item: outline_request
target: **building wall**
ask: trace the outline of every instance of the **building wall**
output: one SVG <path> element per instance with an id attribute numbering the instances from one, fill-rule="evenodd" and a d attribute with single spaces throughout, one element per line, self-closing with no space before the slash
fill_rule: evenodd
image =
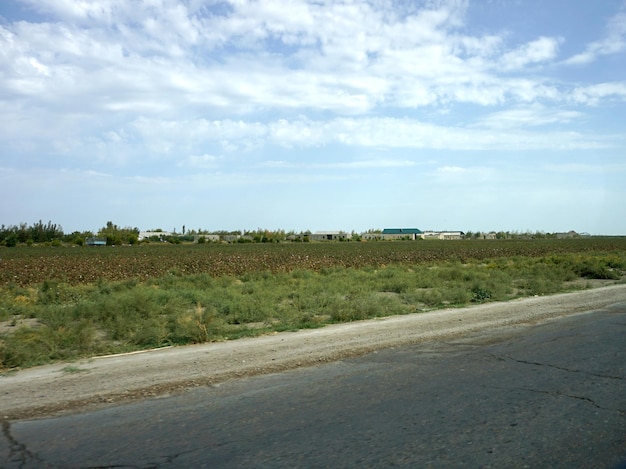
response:
<path id="1" fill-rule="evenodd" d="M 446 231 L 440 232 L 429 231 L 422 233 L 421 238 L 424 239 L 452 240 L 463 239 L 464 233 L 460 231 L 452 231 L 450 232 Z"/>
<path id="2" fill-rule="evenodd" d="M 220 241 L 220 237 L 219 235 L 211 234 L 206 234 L 204 235 L 195 235 L 194 237 L 194 241 L 197 242 L 200 237 L 204 238 L 207 242 L 216 242 Z"/>
<path id="3" fill-rule="evenodd" d="M 407 239 L 414 240 L 416 239 L 416 234 L 414 233 L 404 233 L 394 234 L 385 233 L 381 235 L 381 236 L 383 240 L 403 240 Z"/>
<path id="4" fill-rule="evenodd" d="M 144 239 L 149 238 L 153 236 L 161 237 L 165 237 L 172 236 L 172 232 L 160 231 L 144 231 L 139 233 L 138 240 L 140 241 Z"/>
<path id="5" fill-rule="evenodd" d="M 351 234 L 344 232 L 334 232 L 336 231 L 323 232 L 315 232 L 308 236 L 311 241 L 331 241 L 346 240 L 351 238 Z"/>

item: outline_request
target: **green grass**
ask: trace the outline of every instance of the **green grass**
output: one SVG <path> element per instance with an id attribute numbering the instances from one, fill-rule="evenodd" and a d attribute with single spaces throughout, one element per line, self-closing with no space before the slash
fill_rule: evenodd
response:
<path id="1" fill-rule="evenodd" d="M 7 370 L 59 361 L 68 361 L 91 356 L 157 347 L 217 341 L 280 331 L 319 327 L 328 324 L 385 316 L 421 312 L 444 307 L 455 307 L 491 301 L 504 301 L 524 296 L 542 295 L 588 287 L 588 281 L 595 279 L 620 280 L 626 271 L 626 253 L 618 251 L 561 253 L 533 257 L 519 256 L 484 258 L 477 260 L 455 258 L 428 262 L 396 262 L 385 265 L 351 267 L 332 265 L 315 270 L 298 268 L 288 271 L 253 270 L 239 275 L 212 276 L 207 273 L 185 274 L 179 270 L 141 280 L 134 278 L 117 281 L 100 281 L 76 285 L 57 280 L 46 280 L 37 285 L 21 286 L 8 284 L 0 288 L 0 320 L 7 325 L 0 334 L 0 370 Z M 36 324 L 18 325 L 23 318 L 37 318 Z"/>

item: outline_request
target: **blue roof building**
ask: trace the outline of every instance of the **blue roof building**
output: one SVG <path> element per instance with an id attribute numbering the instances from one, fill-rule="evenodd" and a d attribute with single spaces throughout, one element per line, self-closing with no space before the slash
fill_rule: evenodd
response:
<path id="1" fill-rule="evenodd" d="M 382 230 L 382 239 L 408 239 L 415 240 L 418 238 L 420 238 L 423 232 L 416 228 L 387 228 Z"/>

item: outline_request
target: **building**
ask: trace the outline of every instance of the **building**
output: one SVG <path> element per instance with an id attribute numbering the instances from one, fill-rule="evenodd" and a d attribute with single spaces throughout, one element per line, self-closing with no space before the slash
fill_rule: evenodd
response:
<path id="1" fill-rule="evenodd" d="M 385 228 L 380 235 L 380 239 L 385 240 L 415 240 L 421 237 L 422 231 L 416 228 Z"/>
<path id="2" fill-rule="evenodd" d="M 85 240 L 85 244 L 88 246 L 106 246 L 106 240 L 105 238 L 87 237 Z"/>
<path id="3" fill-rule="evenodd" d="M 422 239 L 429 239 L 450 240 L 459 240 L 464 238 L 465 234 L 461 231 L 426 231 L 421 234 Z"/>
<path id="4" fill-rule="evenodd" d="M 156 239 L 163 241 L 164 239 L 173 235 L 173 233 L 165 231 L 142 231 L 139 233 L 138 240 L 141 241 L 147 239 L 158 240 Z"/>
<path id="5" fill-rule="evenodd" d="M 559 239 L 572 239 L 580 237 L 580 235 L 575 231 L 572 230 L 566 233 L 565 232 L 561 233 L 556 233 L 556 238 Z"/>
<path id="6" fill-rule="evenodd" d="M 225 242 L 230 243 L 234 243 L 238 241 L 241 235 L 237 234 L 225 234 L 220 236 L 220 239 Z"/>
<path id="7" fill-rule="evenodd" d="M 361 234 L 361 238 L 362 240 L 371 241 L 375 241 L 382 240 L 382 232 L 366 232 L 368 233 L 363 233 Z"/>
<path id="8" fill-rule="evenodd" d="M 342 241 L 351 239 L 351 234 L 343 231 L 318 231 L 309 235 L 309 239 L 312 241 Z"/>
<path id="9" fill-rule="evenodd" d="M 198 243 L 200 238 L 203 238 L 205 242 L 219 242 L 220 240 L 220 236 L 215 234 L 195 234 L 194 237 L 194 243 Z"/>

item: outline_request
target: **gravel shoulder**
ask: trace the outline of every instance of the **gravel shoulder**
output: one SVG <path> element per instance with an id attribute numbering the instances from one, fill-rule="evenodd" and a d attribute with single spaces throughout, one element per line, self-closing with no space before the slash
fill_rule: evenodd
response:
<path id="1" fill-rule="evenodd" d="M 594 289 L 543 297 L 526 298 L 503 303 L 491 303 L 456 309 L 450 309 L 328 326 L 319 329 L 280 333 L 254 338 L 190 346 L 165 348 L 137 353 L 94 358 L 78 362 L 42 366 L 0 375 L 0 419 L 36 418 L 97 408 L 135 399 L 170 395 L 192 387 L 217 384 L 226 380 L 279 371 L 333 361 L 388 347 L 432 341 L 452 340 L 522 328 L 562 317 L 601 309 L 609 305 L 626 301 L 626 285 L 614 285 Z"/>

